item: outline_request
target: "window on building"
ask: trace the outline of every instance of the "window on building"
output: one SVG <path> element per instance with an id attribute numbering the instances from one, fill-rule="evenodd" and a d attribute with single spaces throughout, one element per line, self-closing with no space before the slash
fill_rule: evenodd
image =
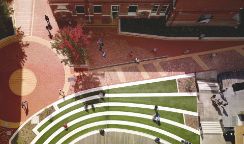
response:
<path id="1" fill-rule="evenodd" d="M 85 13 L 84 8 L 84 6 L 80 5 L 76 5 L 76 12 L 77 14 L 81 14 Z"/>
<path id="2" fill-rule="evenodd" d="M 119 5 L 113 5 L 112 4 L 111 9 L 112 18 L 117 18 L 119 14 Z"/>
<path id="3" fill-rule="evenodd" d="M 151 12 L 151 13 L 156 14 L 159 8 L 159 5 L 153 5 Z"/>
<path id="4" fill-rule="evenodd" d="M 94 5 L 93 8 L 93 12 L 96 13 L 102 13 L 102 6 L 100 5 Z"/>
<path id="5" fill-rule="evenodd" d="M 163 15 L 167 15 L 168 11 L 168 9 L 169 5 L 163 5 L 160 10 L 160 14 Z"/>
<path id="6" fill-rule="evenodd" d="M 136 13 L 138 8 L 138 6 L 136 5 L 130 5 L 128 9 L 128 12 L 131 13 Z"/>

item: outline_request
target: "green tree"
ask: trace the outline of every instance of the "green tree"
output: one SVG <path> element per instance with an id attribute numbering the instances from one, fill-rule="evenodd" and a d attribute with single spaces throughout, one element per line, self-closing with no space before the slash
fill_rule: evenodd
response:
<path id="1" fill-rule="evenodd" d="M 1 0 L 0 3 L 0 39 L 9 35 L 13 34 L 14 30 L 13 32 L 13 26 L 12 24 L 10 15 L 13 13 L 13 9 L 9 7 L 9 5 L 7 1 L 5 1 Z M 10 25 L 11 23 L 11 27 Z"/>

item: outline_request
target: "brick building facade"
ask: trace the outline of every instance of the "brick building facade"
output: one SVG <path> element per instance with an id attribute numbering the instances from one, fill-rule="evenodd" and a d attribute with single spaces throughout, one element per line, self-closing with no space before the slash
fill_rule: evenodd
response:
<path id="1" fill-rule="evenodd" d="M 117 25 L 119 18 L 160 18 L 164 17 L 167 21 L 167 25 L 171 26 L 184 25 L 207 25 L 230 26 L 235 26 L 239 24 L 239 12 L 240 8 L 244 7 L 244 0 L 217 0 L 213 1 L 209 0 L 147 0 L 49 0 L 50 6 L 57 20 L 61 20 L 62 21 L 66 20 L 68 21 L 73 20 L 79 22 L 83 22 L 89 24 L 94 24 Z M 199 19 L 202 17 L 211 17 L 211 20 L 204 21 L 199 23 Z"/>
<path id="2" fill-rule="evenodd" d="M 133 18 L 158 18 L 163 17 L 167 18 L 171 11 L 172 11 L 173 7 L 174 0 L 49 0 L 50 6 L 56 19 L 64 21 L 65 20 L 69 21 L 74 20 L 82 23 L 83 22 L 90 24 L 104 24 L 109 25 L 107 24 L 117 25 L 118 19 L 122 17 Z"/>

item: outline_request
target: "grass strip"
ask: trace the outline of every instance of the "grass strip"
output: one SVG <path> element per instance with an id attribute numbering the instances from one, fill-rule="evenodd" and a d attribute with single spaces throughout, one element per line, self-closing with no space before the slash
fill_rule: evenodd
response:
<path id="1" fill-rule="evenodd" d="M 154 115 L 155 113 L 155 111 L 150 109 L 140 108 L 121 107 L 114 107 L 108 106 L 110 107 L 101 107 L 94 109 L 96 110 L 95 112 L 111 111 L 115 111 L 132 112 L 146 114 L 150 115 Z M 182 114 L 178 113 L 163 111 L 159 111 L 159 113 L 163 118 L 178 122 L 183 124 L 184 123 L 183 116 Z M 63 111 L 57 115 L 55 116 L 50 120 L 45 123 L 39 128 L 38 129 L 39 133 L 41 131 L 55 120 L 62 116 L 63 115 L 69 112 L 67 108 L 67 111 Z M 83 116 L 89 114 L 94 113 L 90 108 L 89 113 L 85 112 L 87 111 L 82 111 L 76 114 L 78 114 Z M 73 108 L 71 106 L 70 110 L 74 110 L 81 107 L 82 106 L 78 105 L 77 106 Z M 72 120 L 74 119 L 70 119 L 68 120 Z M 71 115 L 70 117 L 72 117 Z"/>
<path id="2" fill-rule="evenodd" d="M 177 87 L 176 80 L 171 80 L 167 81 L 164 81 L 152 83 L 143 84 L 139 85 L 131 86 L 124 87 L 111 89 L 105 90 L 106 93 L 162 93 L 177 92 Z M 97 91 L 93 92 L 81 95 L 70 99 L 63 102 L 59 104 L 58 105 L 59 109 L 60 108 L 79 99 L 85 98 L 91 96 L 99 94 L 102 91 Z"/>
<path id="3" fill-rule="evenodd" d="M 108 98 L 104 100 L 107 102 L 118 102 L 135 103 L 140 104 L 155 105 L 167 107 L 181 109 L 196 112 L 197 110 L 197 100 L 195 96 L 188 96 L 172 97 L 168 96 L 170 97 L 136 97 L 124 98 L 120 97 L 114 98 Z"/>
<path id="4" fill-rule="evenodd" d="M 57 119 L 65 114 L 77 109 L 78 109 L 84 106 L 84 105 L 85 104 L 82 103 L 78 104 L 69 108 L 64 110 L 65 111 L 62 111 L 56 115 L 51 118 L 40 127 L 38 129 L 39 133 L 41 131 L 51 123 Z"/>
<path id="5" fill-rule="evenodd" d="M 176 80 L 170 80 L 166 81 L 163 81 L 151 83 L 142 84 L 138 85 L 124 87 L 111 89 L 106 90 L 107 93 L 163 93 L 178 92 L 177 89 L 177 87 Z"/>
<path id="6" fill-rule="evenodd" d="M 137 97 L 125 98 L 121 97 L 117 98 L 105 98 L 104 101 L 107 102 L 121 102 L 142 104 L 155 105 L 167 107 L 176 108 L 191 111 L 196 112 L 197 110 L 197 100 L 195 96 L 189 97 L 190 96 L 172 97 L 168 96 L 170 97 Z M 42 130 L 53 121 L 65 114 L 71 111 L 79 108 L 83 106 L 83 104 L 78 104 L 76 105 L 71 107 L 61 112 L 45 123 L 37 130 L 40 131 Z M 93 104 L 101 102 L 100 99 L 95 99 L 97 100 L 93 100 L 86 102 L 89 104 Z"/>

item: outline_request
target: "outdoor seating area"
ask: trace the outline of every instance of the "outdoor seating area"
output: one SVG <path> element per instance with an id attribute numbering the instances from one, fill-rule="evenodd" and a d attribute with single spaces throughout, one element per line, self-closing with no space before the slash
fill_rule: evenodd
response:
<path id="1" fill-rule="evenodd" d="M 200 135 L 199 130 L 194 128 L 187 124 L 185 117 L 185 115 L 195 116 L 197 119 L 197 98 L 195 92 L 189 93 L 178 92 L 177 85 L 177 79 L 170 78 L 163 80 L 156 80 L 153 82 L 145 82 L 115 85 L 108 88 L 88 90 L 84 91 L 79 94 L 65 97 L 56 102 L 52 105 L 56 110 L 38 123 L 32 130 L 36 135 L 31 143 L 35 144 L 52 143 L 75 143 L 96 133 L 101 133 L 101 129 L 106 136 L 106 132 L 114 130 L 117 132 L 126 131 L 131 134 L 139 132 L 144 136 L 154 140 L 158 137 L 160 142 L 170 144 L 168 143 L 176 144 L 185 141 L 193 143 L 199 143 Z M 17 139 L 13 139 L 12 143 L 19 141 Z"/>

